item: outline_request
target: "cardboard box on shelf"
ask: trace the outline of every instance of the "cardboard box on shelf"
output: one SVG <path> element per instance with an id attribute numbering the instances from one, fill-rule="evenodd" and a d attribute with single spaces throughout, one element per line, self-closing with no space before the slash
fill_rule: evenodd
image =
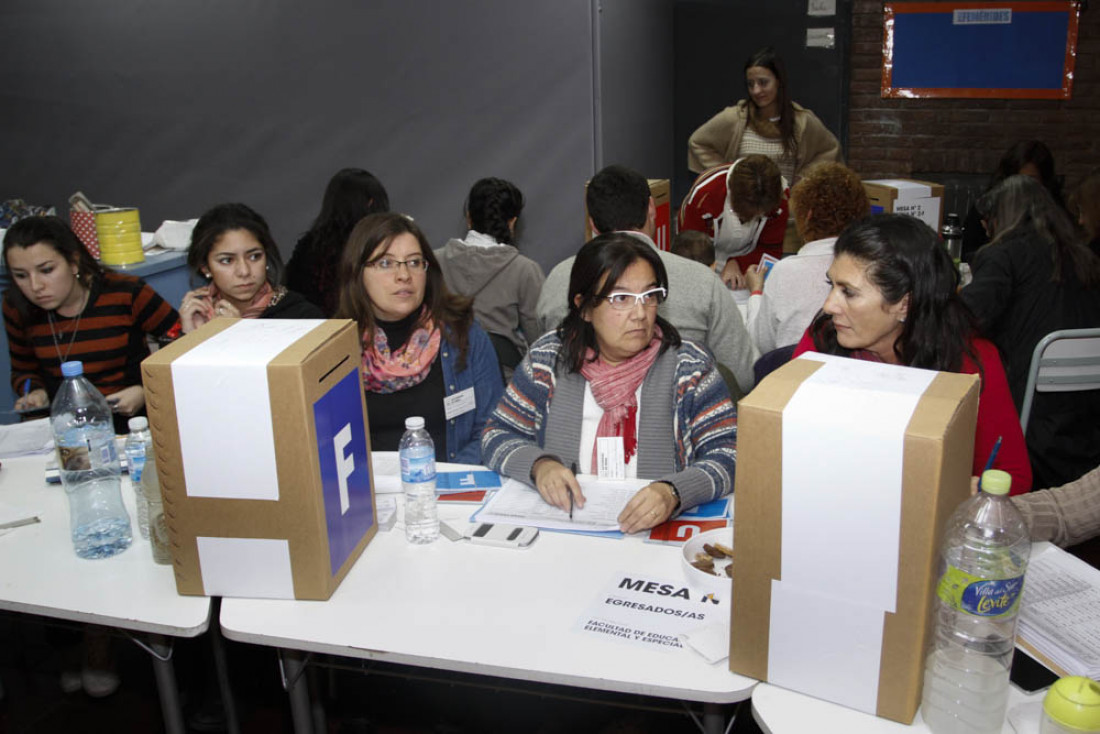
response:
<path id="1" fill-rule="evenodd" d="M 328 599 L 377 531 L 365 404 L 359 369 L 361 350 L 355 322 L 345 320 L 308 320 L 218 319 L 158 351 L 142 362 L 142 373 L 178 588 L 180 594 L 309 599 Z"/>
<path id="2" fill-rule="evenodd" d="M 956 506 L 968 496 L 979 387 L 977 376 L 914 369 L 811 353 L 774 371 L 739 403 L 739 440 L 735 498 L 735 549 L 731 619 L 730 667 L 732 671 L 907 724 L 911 722 L 919 706 L 940 542 L 946 521 Z"/>
<path id="3" fill-rule="evenodd" d="M 944 186 L 933 182 L 903 179 L 863 180 L 864 187 L 871 204 L 872 213 L 892 213 L 907 214 L 922 220 L 938 233 L 942 227 Z"/>
<path id="4" fill-rule="evenodd" d="M 667 251 L 671 248 L 671 232 L 670 183 L 668 179 L 648 179 L 651 195 L 654 199 L 655 209 L 655 232 L 654 241 L 658 248 Z M 585 213 L 585 242 L 589 241 L 594 235 L 589 219 L 586 206 Z"/>

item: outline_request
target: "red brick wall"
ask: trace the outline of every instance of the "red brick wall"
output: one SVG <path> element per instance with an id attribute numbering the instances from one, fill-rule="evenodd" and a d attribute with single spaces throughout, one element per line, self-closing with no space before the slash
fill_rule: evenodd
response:
<path id="1" fill-rule="evenodd" d="M 1040 139 L 1053 151 L 1058 172 L 1064 174 L 1067 187 L 1071 191 L 1090 169 L 1100 165 L 1100 1 L 1080 16 L 1073 99 L 1066 101 L 1024 100 L 885 99 L 880 96 L 883 30 L 883 3 L 872 0 L 853 0 L 848 163 L 865 178 L 920 176 L 920 172 L 991 173 L 1004 150 L 1019 139 Z"/>

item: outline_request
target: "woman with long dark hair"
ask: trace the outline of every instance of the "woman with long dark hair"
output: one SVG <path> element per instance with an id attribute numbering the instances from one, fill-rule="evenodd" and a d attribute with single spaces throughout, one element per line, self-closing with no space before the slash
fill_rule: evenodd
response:
<path id="1" fill-rule="evenodd" d="M 439 461 L 481 464 L 480 439 L 483 426 L 502 393 L 502 382 L 494 350 L 485 332 L 474 321 L 470 300 L 448 292 L 439 265 L 421 229 L 409 218 L 399 213 L 381 213 L 363 218 L 352 230 L 339 265 L 339 304 L 336 317 L 356 320 L 362 337 L 362 365 L 373 450 L 396 451 L 408 416 L 422 416 L 434 442 Z"/>
<path id="2" fill-rule="evenodd" d="M 834 258 L 826 274 L 831 289 L 823 307 L 796 348 L 794 356 L 810 351 L 926 369 L 980 375 L 981 383 L 972 473 L 980 475 L 998 437 L 1004 438 L 995 466 L 1013 475 L 1012 494 L 1024 493 L 1032 487 L 1032 478 L 1019 421 L 996 347 L 977 335 L 972 316 L 957 294 L 958 276 L 955 266 L 935 232 L 921 221 L 906 215 L 883 214 L 866 218 L 847 227 L 834 244 Z"/>
<path id="3" fill-rule="evenodd" d="M 380 180 L 368 171 L 358 168 L 344 168 L 336 173 L 327 184 L 320 211 L 310 228 L 299 240 L 287 265 L 287 285 L 320 308 L 326 317 L 332 317 L 336 310 L 339 297 L 337 285 L 337 268 L 343 248 L 353 227 L 364 217 L 370 214 L 389 211 L 390 204 L 387 192 Z"/>
<path id="4" fill-rule="evenodd" d="M 1017 408 L 1022 406 L 1029 368 L 1035 346 L 1046 335 L 1055 330 L 1100 327 L 1100 259 L 1082 241 L 1069 216 L 1040 183 L 1024 174 L 1007 178 L 978 200 L 977 208 L 991 235 L 991 242 L 979 250 L 972 263 L 973 280 L 960 294 L 977 317 L 982 333 L 997 345 L 1003 358 L 1009 385 Z M 1027 442 L 1037 486 L 1055 486 L 1071 481 L 1100 462 L 1100 391 L 1068 393 L 1042 392 L 1035 395 L 1027 429 Z"/>
<path id="5" fill-rule="evenodd" d="M 999 160 L 986 190 L 988 192 L 1009 177 L 1017 175 L 1029 176 L 1042 185 L 1060 207 L 1064 206 L 1060 179 L 1056 174 L 1053 154 L 1045 144 L 1038 140 L 1022 140 L 1015 143 L 1007 149 Z M 976 203 L 968 211 L 964 227 L 962 250 L 962 260 L 970 263 L 978 249 L 989 241 L 989 236 L 982 224 L 982 218 Z"/>
<path id="6" fill-rule="evenodd" d="M 214 206 L 201 216 L 192 232 L 191 244 L 188 250 L 188 265 L 195 275 L 206 280 L 206 284 L 190 291 L 184 297 L 180 307 L 180 316 L 183 333 L 188 333 L 216 317 L 282 319 L 323 318 L 322 311 L 299 294 L 281 285 L 283 265 L 278 248 L 265 219 L 248 206 L 240 203 L 227 203 Z"/>
<path id="7" fill-rule="evenodd" d="M 472 298 L 476 320 L 488 333 L 506 339 L 514 348 L 513 368 L 530 343 L 540 336 L 537 325 L 537 304 L 544 277 L 539 265 L 518 251 L 516 243 L 516 227 L 525 203 L 523 195 L 513 183 L 498 178 L 484 178 L 477 181 L 470 190 L 465 207 L 468 230 L 465 239 L 451 239 L 436 254 L 447 285 L 453 292 Z"/>
<path id="8" fill-rule="evenodd" d="M 89 254 L 66 222 L 57 217 L 26 217 L 8 228 L 3 244 L 4 263 L 14 285 L 3 292 L 3 313 L 10 351 L 12 386 L 18 396 L 14 407 L 19 410 L 47 409 L 62 381 L 61 364 L 71 360 L 84 361 L 84 375 L 101 391 L 116 414 L 116 431 L 125 432 L 126 418 L 143 413 L 145 402 L 139 363 L 150 353 L 147 338 L 167 339 L 177 331 L 178 313 L 140 278 L 103 269 Z"/>
<path id="9" fill-rule="evenodd" d="M 767 155 L 776 161 L 784 178 L 792 185 L 800 179 L 803 171 L 817 162 L 841 160 L 840 147 L 836 138 L 815 114 L 790 100 L 785 64 L 774 49 L 769 46 L 754 53 L 744 64 L 745 83 L 748 98 L 726 108 L 697 129 L 689 139 L 688 168 L 697 174 L 716 166 L 731 163 L 747 155 L 756 154 Z"/>
<path id="10" fill-rule="evenodd" d="M 571 266 L 568 312 L 558 329 L 539 338 L 531 347 L 488 422 L 482 440 L 482 454 L 488 467 L 536 488 L 545 501 L 567 512 L 571 495 L 580 507 L 586 501 L 573 469 L 583 474 L 597 474 L 597 444 L 621 441 L 622 471 L 626 477 L 653 480 L 634 495 L 618 517 L 623 532 L 635 532 L 656 526 L 678 512 L 732 492 L 735 467 L 736 413 L 725 385 L 708 350 L 681 339 L 674 327 L 658 315 L 657 308 L 667 295 L 668 277 L 656 250 L 623 232 L 599 235 L 582 247 Z"/>

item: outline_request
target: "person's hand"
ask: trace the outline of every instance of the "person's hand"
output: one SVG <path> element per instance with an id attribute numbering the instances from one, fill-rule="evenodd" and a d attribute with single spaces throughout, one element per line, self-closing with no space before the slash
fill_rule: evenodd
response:
<path id="1" fill-rule="evenodd" d="M 219 318 L 223 317 L 228 318 L 240 318 L 241 316 L 240 311 L 231 303 L 224 299 L 219 299 L 214 305 L 214 313 L 215 317 Z"/>
<path id="2" fill-rule="evenodd" d="M 746 286 L 752 292 L 762 290 L 766 275 L 766 271 L 763 267 L 763 263 L 758 263 L 757 265 L 751 266 L 747 269 L 744 275 Z"/>
<path id="3" fill-rule="evenodd" d="M 532 475 L 535 481 L 535 487 L 546 502 L 567 512 L 570 508 L 569 492 L 572 491 L 575 507 L 584 507 L 585 499 L 575 475 L 567 468 L 554 458 L 545 457 L 536 461 L 532 469 Z"/>
<path id="4" fill-rule="evenodd" d="M 184 297 L 179 310 L 181 329 L 186 334 L 203 325 L 214 317 L 214 307 L 210 300 L 208 293 L 208 287 L 204 286 L 188 292 Z"/>
<path id="5" fill-rule="evenodd" d="M 18 398 L 14 404 L 15 411 L 26 411 L 46 408 L 49 404 L 48 395 L 44 389 L 40 388 L 32 391 L 25 395 Z"/>
<path id="6" fill-rule="evenodd" d="M 113 412 L 123 416 L 129 417 L 134 415 L 144 407 L 145 403 L 144 392 L 141 385 L 132 385 L 112 394 L 107 397 L 107 401 Z"/>
<path id="7" fill-rule="evenodd" d="M 745 278 L 734 258 L 730 258 L 725 264 L 722 270 L 721 277 L 722 281 L 730 288 L 734 290 L 745 288 Z"/>
<path id="8" fill-rule="evenodd" d="M 618 517 L 620 528 L 624 533 L 632 533 L 649 529 L 666 521 L 675 510 L 677 501 L 670 485 L 664 482 L 654 482 L 639 490 L 626 505 Z"/>

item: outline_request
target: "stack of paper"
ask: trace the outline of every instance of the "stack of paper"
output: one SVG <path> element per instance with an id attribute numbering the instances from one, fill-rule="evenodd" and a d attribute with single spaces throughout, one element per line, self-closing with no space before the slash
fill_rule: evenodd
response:
<path id="1" fill-rule="evenodd" d="M 1100 571 L 1055 546 L 1045 544 L 1035 546 L 1027 571 L 1017 631 L 1019 644 L 1061 675 L 1077 675 L 1093 678 L 1100 677 Z"/>
<path id="2" fill-rule="evenodd" d="M 505 481 L 501 490 L 497 491 L 477 514 L 476 519 L 481 522 L 531 526 L 549 530 L 589 533 L 593 532 L 619 534 L 618 517 L 627 503 L 640 488 L 651 482 L 643 479 L 604 480 L 590 475 L 578 475 L 577 479 L 587 500 L 584 507 L 575 507 L 572 519 L 567 512 L 545 502 L 537 490 L 511 479 Z"/>
<path id="3" fill-rule="evenodd" d="M 8 425 L 0 426 L 0 458 L 10 458 L 45 453 L 53 449 L 53 439 L 48 417 L 41 419 Z"/>

